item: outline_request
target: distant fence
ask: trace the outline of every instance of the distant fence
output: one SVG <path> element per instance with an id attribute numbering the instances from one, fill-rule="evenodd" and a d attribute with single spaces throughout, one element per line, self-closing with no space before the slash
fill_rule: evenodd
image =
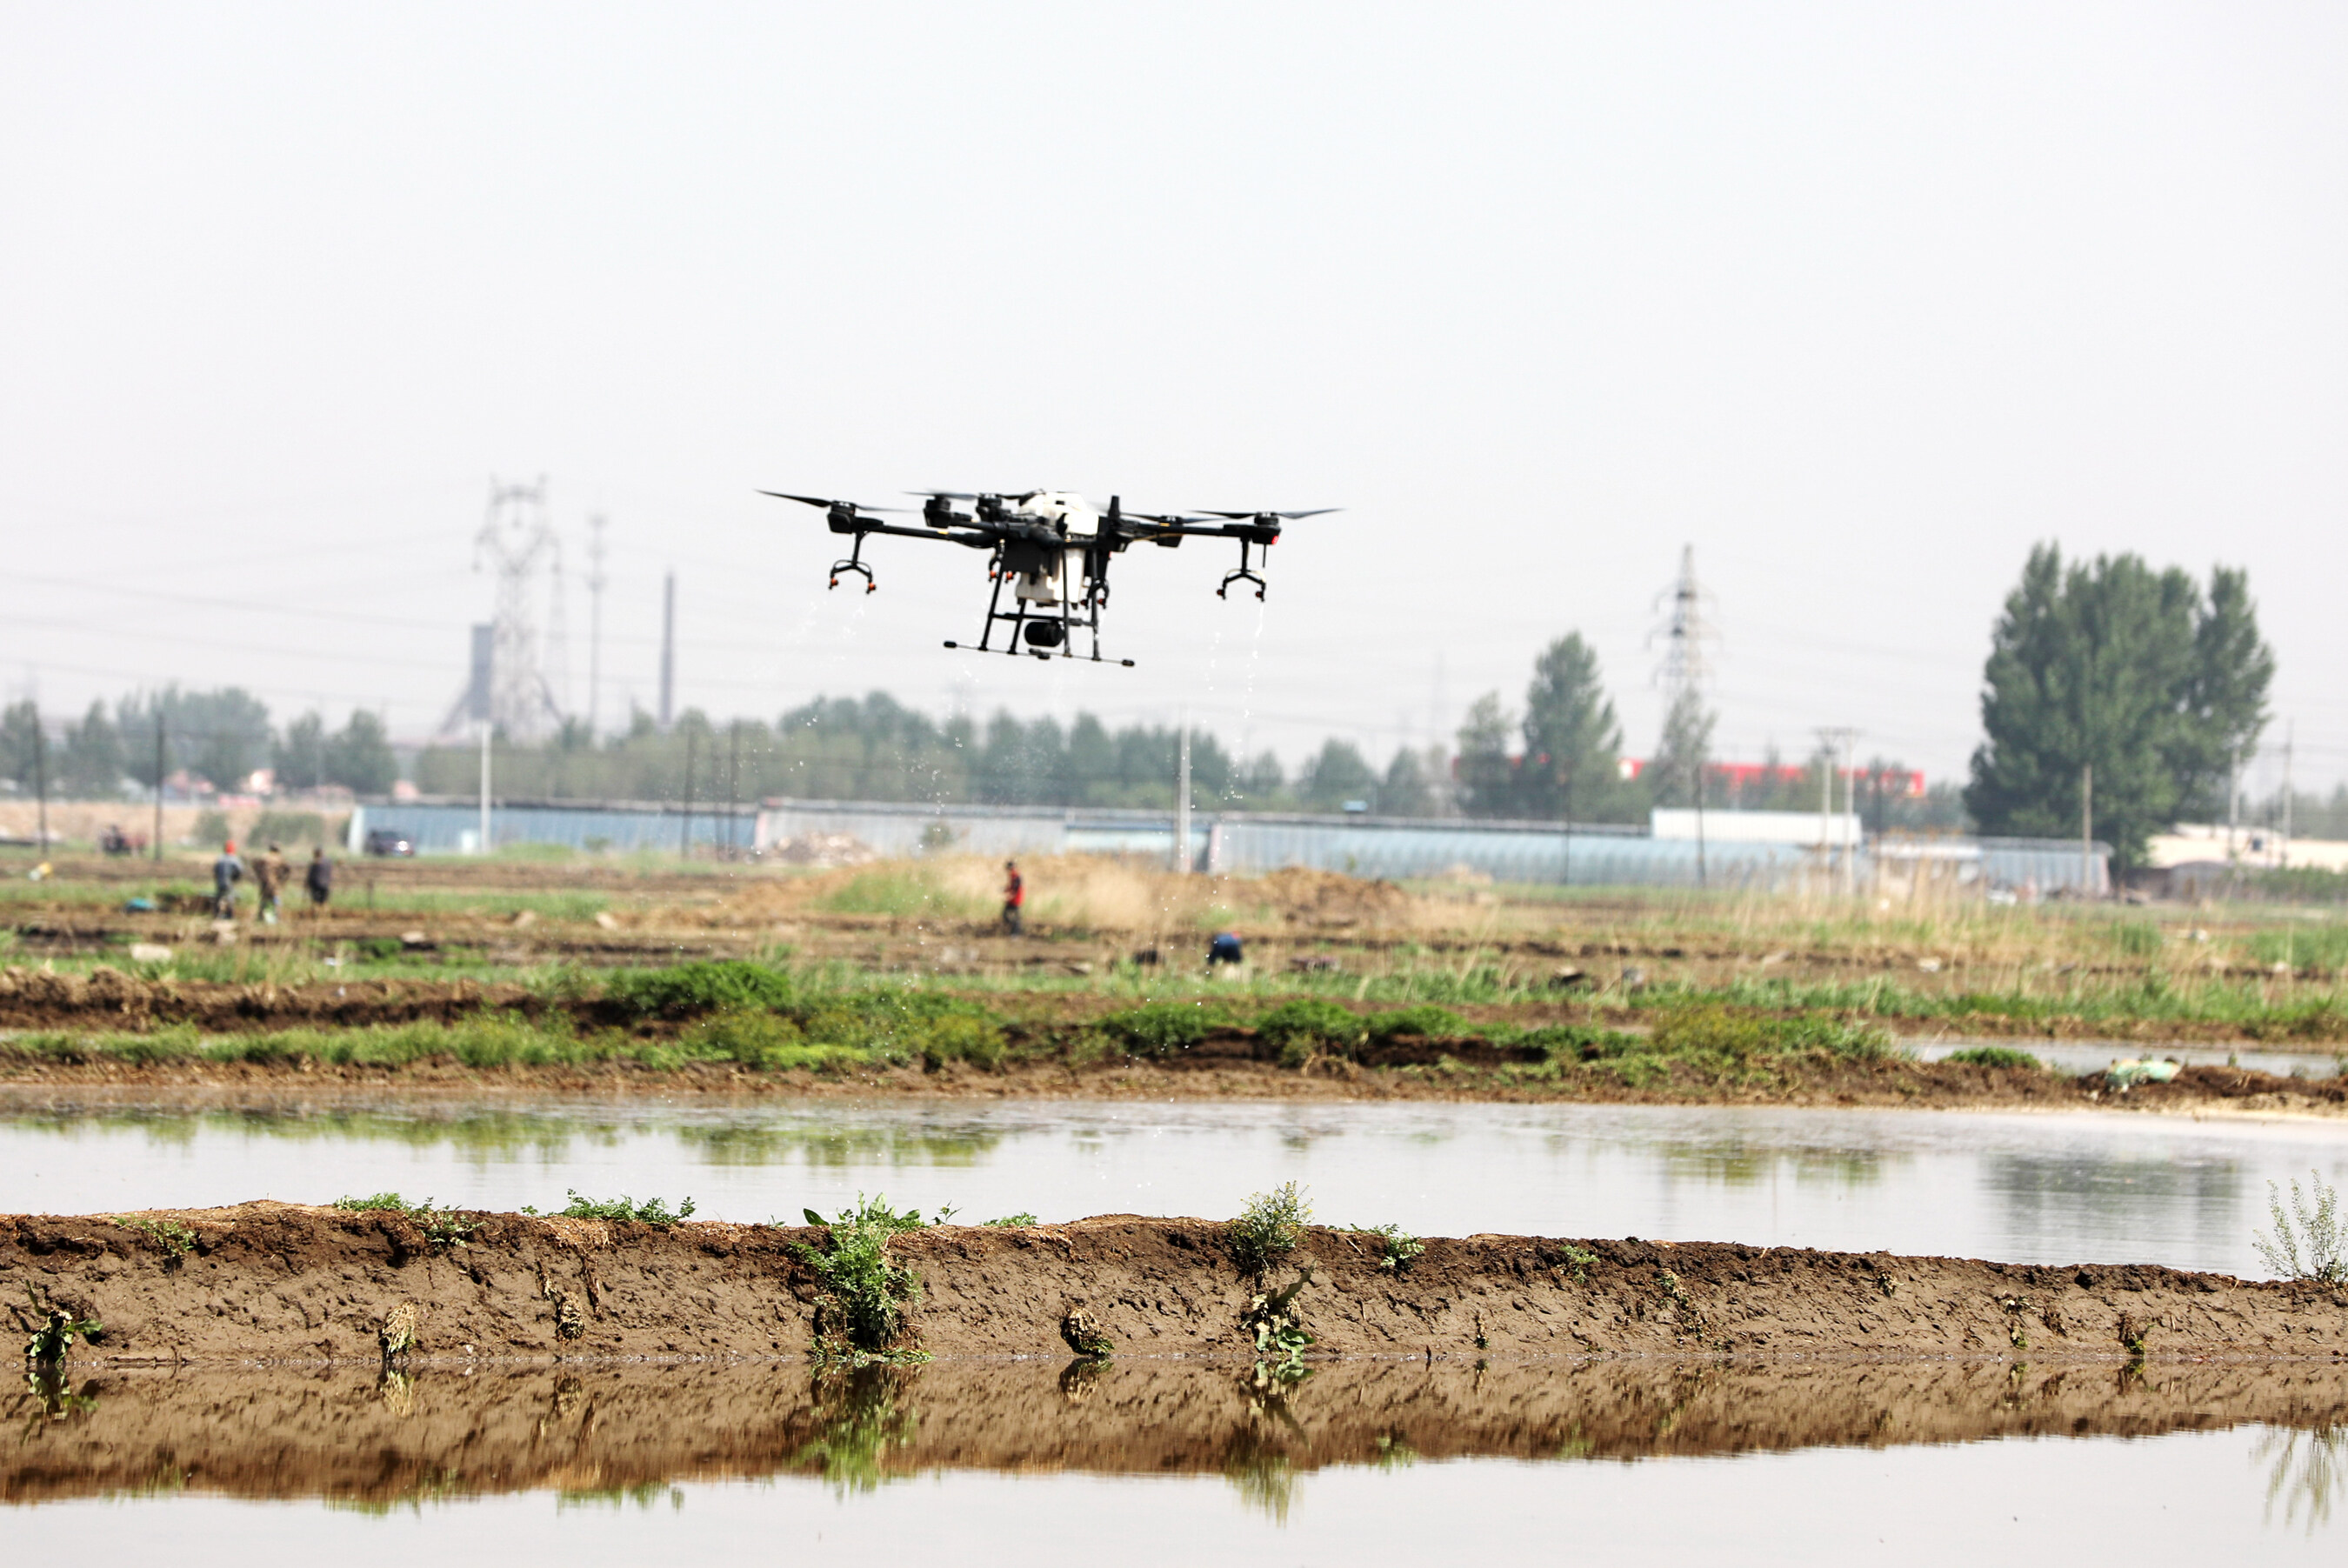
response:
<path id="1" fill-rule="evenodd" d="M 1230 812 L 1194 815 L 1187 851 L 1194 871 L 1254 873 L 1297 866 L 1397 880 L 1466 873 L 1505 882 L 1579 886 L 1638 885 L 1782 892 L 1839 885 L 1847 876 L 1859 886 L 2013 893 L 2021 897 L 2109 893 L 2109 846 L 2046 840 L 1888 837 L 1851 851 L 1736 838 L 1735 812 L 1707 813 L 1705 839 L 1654 837 L 1643 826 Z M 492 848 L 534 842 L 618 851 L 773 851 L 797 840 L 852 840 L 888 858 L 951 851 L 1009 857 L 1067 853 L 1122 853 L 1173 861 L 1176 826 L 1171 810 L 778 800 L 757 808 L 695 808 L 656 803 L 492 802 Z M 348 842 L 355 853 L 374 828 L 407 832 L 422 854 L 479 852 L 479 815 L 474 801 L 364 803 L 352 812 Z"/>

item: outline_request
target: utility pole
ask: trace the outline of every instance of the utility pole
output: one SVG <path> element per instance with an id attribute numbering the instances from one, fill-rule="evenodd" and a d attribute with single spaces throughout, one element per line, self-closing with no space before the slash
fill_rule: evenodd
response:
<path id="1" fill-rule="evenodd" d="M 590 519 L 589 568 L 588 586 L 591 596 L 590 656 L 588 721 L 590 742 L 597 736 L 600 714 L 600 660 L 601 598 L 607 581 L 603 567 L 605 556 L 604 531 L 608 521 L 599 514 Z"/>
<path id="2" fill-rule="evenodd" d="M 693 798 L 695 732 L 688 731 L 686 736 L 683 790 L 683 817 L 680 849 L 681 858 L 689 859 Z"/>
<path id="3" fill-rule="evenodd" d="M 494 725 L 486 716 L 479 720 L 479 738 L 480 742 L 479 797 L 479 852 L 485 857 L 491 851 L 491 753 Z"/>
<path id="4" fill-rule="evenodd" d="M 1180 715 L 1178 746 L 1177 796 L 1175 813 L 1175 839 L 1174 869 L 1177 874 L 1187 875 L 1191 872 L 1191 858 L 1189 851 L 1190 829 L 1191 761 L 1190 729 L 1186 707 Z"/>
<path id="5" fill-rule="evenodd" d="M 2092 849 L 2093 834 L 2093 782 L 2092 763 L 2083 764 L 2082 788 L 2081 890 L 2083 896 L 2092 896 L 2095 891 Z"/>
<path id="6" fill-rule="evenodd" d="M 46 855 L 48 844 L 46 805 L 45 736 L 43 724 L 36 701 L 34 706 L 33 744 L 37 802 L 37 826 L 36 860 Z"/>
<path id="7" fill-rule="evenodd" d="M 1859 730 L 1850 727 L 1822 727 L 1816 731 L 1820 740 L 1820 761 L 1825 776 L 1822 779 L 1821 847 L 1832 884 L 1837 844 L 1842 851 L 1841 878 L 1847 891 L 1856 892 L 1855 842 L 1850 841 L 1851 822 L 1848 819 L 1837 825 L 1833 812 L 1834 788 L 1838 766 L 1847 768 Z M 1855 793 L 1849 802 L 1855 813 Z"/>
<path id="8" fill-rule="evenodd" d="M 675 574 L 672 569 L 664 576 L 658 719 L 661 729 L 664 732 L 670 728 L 673 719 L 673 696 L 675 656 Z"/>
<path id="9" fill-rule="evenodd" d="M 155 699 L 155 789 L 152 844 L 152 858 L 159 862 L 163 859 L 163 794 L 166 761 L 164 716 L 162 701 L 160 696 Z"/>
<path id="10" fill-rule="evenodd" d="M 2238 858 L 2237 839 L 2239 826 L 2240 790 L 2240 753 L 2238 746 L 2229 749 L 2229 799 L 2227 833 L 2227 858 L 2230 863 Z"/>
<path id="11" fill-rule="evenodd" d="M 726 845 L 729 859 L 735 850 L 736 835 L 736 827 L 738 811 L 738 780 L 741 722 L 737 717 L 729 724 L 729 756 L 727 776 L 727 818 Z"/>
<path id="12" fill-rule="evenodd" d="M 2283 812 L 2277 865 L 2287 868 L 2293 825 L 2292 767 L 2295 740 L 2295 720 L 2287 720 L 2283 773 Z"/>

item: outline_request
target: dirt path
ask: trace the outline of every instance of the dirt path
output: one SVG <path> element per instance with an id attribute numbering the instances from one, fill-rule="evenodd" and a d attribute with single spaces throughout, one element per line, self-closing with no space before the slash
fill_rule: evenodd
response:
<path id="1" fill-rule="evenodd" d="M 1073 1364 L 1054 1356 L 1019 1362 L 963 1361 L 824 1378 L 776 1363 L 496 1367 L 380 1375 L 371 1369 L 109 1371 L 0 1396 L 0 1418 L 22 1436 L 0 1449 L 0 1503 L 135 1495 L 160 1484 L 251 1499 L 326 1498 L 362 1505 L 539 1489 L 605 1496 L 672 1481 L 807 1474 L 848 1490 L 942 1470 L 1220 1475 L 1271 1498 L 1293 1476 L 1326 1467 L 1485 1457 L 1545 1460 L 1733 1454 L 1819 1446 L 1942 1443 L 2014 1436 L 2146 1436 L 2256 1422 L 2304 1430 L 2348 1422 L 2348 1367 L 2331 1362 L 2060 1367 L 2001 1360 L 1622 1359 L 1586 1361 L 1356 1360 L 1323 1365 L 1300 1387 L 1268 1394 L 1243 1367 L 1187 1360 Z"/>
<path id="2" fill-rule="evenodd" d="M 108 1217 L 0 1217 L 0 1296 L 29 1334 L 43 1305 L 104 1323 L 103 1337 L 75 1356 L 110 1366 L 378 1360 L 378 1332 L 403 1303 L 418 1315 L 415 1354 L 429 1359 L 803 1356 L 813 1339 L 819 1285 L 800 1249 L 822 1232 L 693 1222 L 664 1230 L 633 1223 L 484 1214 L 463 1245 L 437 1244 L 409 1215 L 257 1202 L 224 1209 L 146 1215 L 145 1232 Z M 2147 1265 L 2050 1268 L 1719 1243 L 1556 1240 L 1494 1235 L 1434 1240 L 1401 1272 L 1382 1267 L 1375 1238 L 1316 1228 L 1291 1261 L 1313 1268 L 1298 1305 L 1322 1354 L 1416 1356 L 1764 1353 L 2025 1357 L 2029 1359 L 2348 1356 L 2348 1294 L 2335 1287 L 2252 1283 Z M 1027 1230 L 941 1226 L 899 1236 L 893 1251 L 927 1285 L 911 1318 L 911 1341 L 937 1356 L 1057 1356 L 1065 1314 L 1084 1306 L 1127 1357 L 1239 1355 L 1251 1347 L 1241 1321 L 1256 1287 L 1232 1265 L 1220 1223 L 1111 1216 Z M 191 1250 L 175 1252 L 153 1224 L 183 1226 Z"/>

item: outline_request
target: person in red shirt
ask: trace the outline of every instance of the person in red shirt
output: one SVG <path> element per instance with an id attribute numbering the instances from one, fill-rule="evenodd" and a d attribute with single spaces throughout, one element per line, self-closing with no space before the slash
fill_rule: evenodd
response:
<path id="1" fill-rule="evenodd" d="M 1022 931 L 1022 908 L 1024 904 L 1024 882 L 1015 862 L 1005 861 L 1006 879 L 1002 919 L 1007 934 L 1020 934 Z"/>

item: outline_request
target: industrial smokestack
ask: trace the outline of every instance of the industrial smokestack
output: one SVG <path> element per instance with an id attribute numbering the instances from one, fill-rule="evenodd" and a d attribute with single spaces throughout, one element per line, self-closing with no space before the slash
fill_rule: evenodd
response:
<path id="1" fill-rule="evenodd" d="M 666 731 L 672 726 L 675 664 L 675 574 L 672 569 L 664 577 L 663 631 L 661 651 L 658 719 L 662 730 Z"/>

